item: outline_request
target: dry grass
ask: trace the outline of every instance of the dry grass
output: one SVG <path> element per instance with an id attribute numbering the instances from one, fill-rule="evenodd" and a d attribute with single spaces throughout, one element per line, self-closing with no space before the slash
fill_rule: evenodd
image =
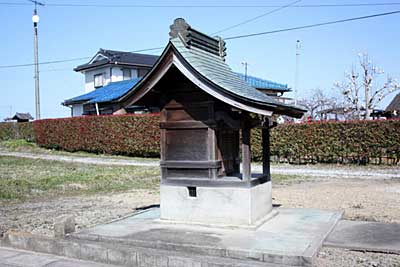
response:
<path id="1" fill-rule="evenodd" d="M 159 167 L 112 166 L 104 166 L 41 160 L 10 157 L 0 157 L 0 199 L 20 199 L 31 198 L 39 196 L 61 195 L 83 193 L 105 192 L 120 191 L 132 189 L 153 189 L 157 188 L 159 181 Z"/>

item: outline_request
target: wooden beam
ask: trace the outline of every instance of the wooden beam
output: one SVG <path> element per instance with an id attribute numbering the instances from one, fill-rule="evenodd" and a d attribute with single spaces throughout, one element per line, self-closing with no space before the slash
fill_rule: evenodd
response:
<path id="1" fill-rule="evenodd" d="M 251 128 L 247 126 L 245 122 L 243 129 L 242 127 L 242 179 L 245 180 L 250 180 L 251 178 L 251 151 L 250 142 Z"/>
<path id="2" fill-rule="evenodd" d="M 262 144 L 263 164 L 263 175 L 267 177 L 269 181 L 271 180 L 270 171 L 270 131 L 268 119 L 267 120 L 266 127 L 263 127 L 262 130 Z"/>

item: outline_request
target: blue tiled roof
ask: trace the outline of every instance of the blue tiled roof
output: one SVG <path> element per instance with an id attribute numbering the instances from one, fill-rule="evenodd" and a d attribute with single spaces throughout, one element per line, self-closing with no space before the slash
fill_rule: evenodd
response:
<path id="1" fill-rule="evenodd" d="M 253 87 L 260 89 L 270 89 L 278 91 L 285 92 L 290 91 L 290 88 L 288 88 L 288 85 L 284 84 L 277 83 L 272 81 L 263 79 L 256 77 L 247 75 L 247 80 L 245 76 L 246 75 L 240 74 L 242 73 L 237 73 L 240 77 L 242 80 L 247 81 L 248 84 Z"/>
<path id="2" fill-rule="evenodd" d="M 76 103 L 96 103 L 107 102 L 115 100 L 122 96 L 135 86 L 141 78 L 134 78 L 134 79 L 110 83 L 107 85 L 85 94 L 63 101 L 65 105 L 68 105 Z"/>

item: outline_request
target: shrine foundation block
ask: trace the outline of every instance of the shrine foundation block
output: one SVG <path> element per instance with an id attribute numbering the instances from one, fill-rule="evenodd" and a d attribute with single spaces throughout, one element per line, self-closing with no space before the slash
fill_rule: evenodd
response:
<path id="1" fill-rule="evenodd" d="M 213 225 L 247 227 L 256 226 L 270 218 L 272 209 L 271 182 L 267 182 L 255 186 L 246 188 L 224 187 L 189 187 L 169 185 L 161 185 L 160 192 L 161 214 L 161 220 L 175 222 Z"/>

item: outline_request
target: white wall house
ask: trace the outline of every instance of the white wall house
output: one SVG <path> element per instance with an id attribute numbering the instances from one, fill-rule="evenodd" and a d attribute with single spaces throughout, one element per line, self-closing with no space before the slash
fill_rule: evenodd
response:
<path id="1" fill-rule="evenodd" d="M 76 67 L 74 71 L 82 73 L 85 77 L 82 95 L 64 101 L 63 105 L 71 108 L 71 116 L 110 114 L 118 114 L 138 112 L 137 107 L 126 107 L 122 108 L 118 105 L 116 99 L 123 95 L 115 95 L 115 91 L 122 94 L 134 86 L 138 82 L 137 78 L 143 77 L 152 67 L 157 60 L 159 56 L 110 50 L 100 49 L 89 62 Z M 270 96 L 282 102 L 287 103 L 291 101 L 291 98 L 282 97 L 283 94 L 291 91 L 287 85 L 278 83 L 252 76 L 240 74 L 238 73 L 239 77 L 253 87 Z M 111 96 L 108 92 L 114 92 Z M 97 93 L 95 91 L 101 88 Z M 113 96 L 113 99 L 107 98 Z"/>
<path id="2" fill-rule="evenodd" d="M 143 54 L 102 49 L 100 49 L 88 63 L 76 67 L 74 70 L 85 75 L 85 83 L 83 93 L 89 93 L 97 89 L 110 84 L 110 83 L 142 77 L 149 71 L 158 58 L 158 56 Z M 85 114 L 84 101 L 76 101 L 72 104 L 64 104 L 71 108 L 71 116 L 80 116 Z"/>
<path id="3" fill-rule="evenodd" d="M 128 80 L 139 77 L 139 72 L 137 68 L 129 67 L 109 66 L 104 67 L 100 67 L 92 70 L 82 71 L 85 76 L 85 94 L 98 88 L 107 85 L 111 82 L 115 82 L 124 80 Z"/>

